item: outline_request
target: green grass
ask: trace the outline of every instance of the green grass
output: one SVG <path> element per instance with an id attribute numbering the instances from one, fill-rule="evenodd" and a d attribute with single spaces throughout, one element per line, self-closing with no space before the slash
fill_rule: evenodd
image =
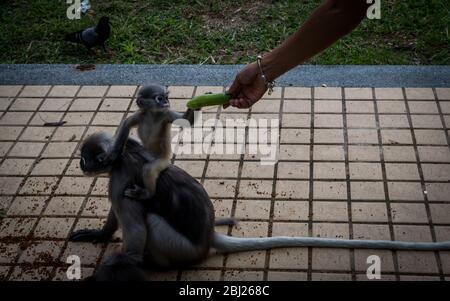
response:
<path id="1" fill-rule="evenodd" d="M 91 1 L 92 10 L 80 20 L 69 20 L 66 16 L 67 5 L 65 0 L 10 0 L 0 2 L 0 63 L 90 63 L 201 64 L 231 64 L 252 62 L 257 54 L 266 52 L 274 47 L 295 31 L 322 1 L 245 1 L 241 0 L 207 1 L 174 0 L 170 1 L 142 0 L 95 0 Z M 382 20 L 364 20 L 356 30 L 307 63 L 315 64 L 450 64 L 450 42 L 448 30 L 449 20 L 449 0 L 425 0 L 407 1 L 381 0 Z M 95 24 L 101 15 L 109 15 L 112 27 L 112 34 L 108 45 L 116 54 L 113 58 L 100 51 L 90 55 L 84 47 L 62 41 L 63 34 Z"/>

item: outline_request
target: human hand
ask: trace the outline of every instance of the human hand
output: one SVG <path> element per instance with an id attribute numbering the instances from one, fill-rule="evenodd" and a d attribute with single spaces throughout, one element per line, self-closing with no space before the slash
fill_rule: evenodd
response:
<path id="1" fill-rule="evenodd" d="M 264 95 L 267 90 L 266 84 L 260 75 L 258 66 L 256 63 L 252 63 L 243 68 L 237 75 L 229 90 L 226 92 L 231 95 L 230 105 L 239 108 L 249 108 L 260 99 Z"/>

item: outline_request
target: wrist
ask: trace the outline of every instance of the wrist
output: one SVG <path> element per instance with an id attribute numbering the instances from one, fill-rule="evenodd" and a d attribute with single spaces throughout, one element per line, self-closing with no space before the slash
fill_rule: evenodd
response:
<path id="1" fill-rule="evenodd" d="M 268 81 L 274 81 L 279 75 L 276 71 L 276 65 L 274 57 L 269 53 L 265 55 L 264 55 L 261 60 L 261 66 L 264 73 Z"/>

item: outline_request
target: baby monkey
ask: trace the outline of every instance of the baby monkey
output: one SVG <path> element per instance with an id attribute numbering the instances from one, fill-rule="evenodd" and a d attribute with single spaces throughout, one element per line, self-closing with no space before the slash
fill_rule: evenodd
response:
<path id="1" fill-rule="evenodd" d="M 136 186 L 132 188 L 125 190 L 125 196 L 140 200 L 151 198 L 156 190 L 156 184 L 159 174 L 169 166 L 172 153 L 171 150 L 171 126 L 174 121 L 178 119 L 187 119 L 191 125 L 194 123 L 194 111 L 189 109 L 183 114 L 170 110 L 170 104 L 168 98 L 168 92 L 164 86 L 154 85 L 142 87 L 138 94 L 136 102 L 139 110 L 123 121 L 116 133 L 116 138 L 111 150 L 104 160 L 108 162 L 113 162 L 122 153 L 132 127 L 137 127 L 138 135 L 143 144 L 144 148 L 152 154 L 156 159 L 154 162 L 144 165 L 143 172 L 143 181 L 146 189 Z"/>

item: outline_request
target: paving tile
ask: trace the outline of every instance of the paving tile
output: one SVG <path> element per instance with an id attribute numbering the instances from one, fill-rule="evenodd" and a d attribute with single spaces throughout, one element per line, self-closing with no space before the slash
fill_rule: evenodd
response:
<path id="1" fill-rule="evenodd" d="M 55 175 L 59 175 L 63 173 L 64 169 L 67 165 L 68 159 L 50 159 L 44 158 L 40 160 L 39 160 L 34 167 L 31 173 L 31 175 L 49 175 L 47 176 Z"/>
<path id="2" fill-rule="evenodd" d="M 340 100 L 315 100 L 314 103 L 314 112 L 317 113 L 342 113 L 342 101 Z"/>
<path id="3" fill-rule="evenodd" d="M 283 144 L 285 145 L 280 145 L 280 147 L 279 154 L 280 152 L 279 159 L 282 160 L 309 160 L 310 156 L 310 147 L 307 145 L 289 145 Z"/>
<path id="4" fill-rule="evenodd" d="M 66 111 L 69 107 L 71 103 L 72 99 L 70 98 L 46 98 L 42 103 L 39 110 L 42 111 Z"/>
<path id="5" fill-rule="evenodd" d="M 344 143 L 343 129 L 315 129 L 314 132 L 314 143 Z"/>
<path id="6" fill-rule="evenodd" d="M 261 165 L 261 163 L 260 162 L 256 162 L 244 161 L 242 168 L 242 172 L 241 177 L 244 178 L 273 178 L 274 174 L 274 166 L 272 165 Z M 236 168 L 236 172 L 237 170 L 237 166 Z M 210 163 L 211 165 L 211 160 Z"/>
<path id="7" fill-rule="evenodd" d="M 16 266 L 13 271 L 9 279 L 11 281 L 43 281 L 50 280 L 51 274 L 53 267 L 47 267 L 43 266 L 39 267 L 33 267 L 23 266 L 25 267 Z"/>
<path id="8" fill-rule="evenodd" d="M 266 222 L 258 222 L 242 221 L 232 228 L 232 236 L 241 237 L 267 237 L 268 233 L 268 223 Z"/>
<path id="9" fill-rule="evenodd" d="M 448 147 L 430 146 L 418 146 L 418 150 L 419 156 L 421 162 L 450 162 L 450 151 Z"/>
<path id="10" fill-rule="evenodd" d="M 97 178 L 97 179 L 91 193 L 93 195 L 102 195 L 106 196 L 108 193 L 108 188 L 109 179 L 107 178 Z"/>
<path id="11" fill-rule="evenodd" d="M 44 112 L 40 111 L 36 113 L 36 115 L 30 120 L 30 125 L 34 125 L 43 126 L 45 123 L 50 122 L 60 122 L 64 114 L 64 112 Z M 64 117 L 64 121 L 68 123 L 72 122 L 67 115 Z"/>
<path id="12" fill-rule="evenodd" d="M 280 107 L 281 101 L 279 100 L 267 100 L 261 99 L 252 106 L 252 112 L 278 112 L 280 111 Z"/>
<path id="13" fill-rule="evenodd" d="M 450 224 L 450 204 L 430 204 L 431 218 L 431 219 L 434 222 L 432 223 Z"/>
<path id="14" fill-rule="evenodd" d="M 16 257 L 21 250 L 20 247 L 19 243 L 0 243 L 0 251 L 1 249 L 0 256 L 0 263 L 14 263 Z"/>
<path id="15" fill-rule="evenodd" d="M 183 271 L 181 275 L 181 281 L 216 281 L 220 280 L 221 271 L 217 270 L 195 270 L 191 271 Z"/>
<path id="16" fill-rule="evenodd" d="M 436 88 L 436 93 L 439 100 L 450 100 L 450 88 Z"/>
<path id="17" fill-rule="evenodd" d="M 395 223 L 427 223 L 428 221 L 427 212 L 424 204 L 399 204 L 391 203 L 391 209 L 392 221 Z"/>
<path id="18" fill-rule="evenodd" d="M 20 194 L 50 194 L 56 185 L 57 179 L 57 177 L 29 177 L 23 186 L 20 191 Z"/>
<path id="19" fill-rule="evenodd" d="M 2 117 L 0 120 L 0 125 L 26 125 L 27 123 L 30 119 L 33 113 L 31 112 L 6 112 Z"/>
<path id="20" fill-rule="evenodd" d="M 34 159 L 6 159 L 0 166 L 0 175 L 26 175 L 27 173 L 30 169 L 34 161 Z"/>
<path id="21" fill-rule="evenodd" d="M 447 139 L 446 141 L 445 131 L 441 130 L 414 130 L 415 137 L 418 144 L 424 144 L 443 145 L 447 145 Z"/>
<path id="22" fill-rule="evenodd" d="M 348 156 L 350 161 L 380 161 L 380 151 L 378 146 L 365 146 L 352 145 L 348 146 Z"/>
<path id="23" fill-rule="evenodd" d="M 57 263 L 57 258 L 61 252 L 64 243 L 56 241 L 34 241 L 24 250 L 19 259 L 19 263 L 39 263 L 48 265 Z"/>
<path id="24" fill-rule="evenodd" d="M 431 234 L 429 226 L 422 226 L 402 225 L 394 225 L 394 232 L 395 238 L 396 240 L 416 242 L 431 242 L 432 240 Z"/>
<path id="25" fill-rule="evenodd" d="M 96 264 L 96 263 L 100 256 L 100 252 L 102 251 L 102 246 L 99 244 L 86 243 L 78 242 L 68 242 L 67 246 L 61 258 L 63 262 L 66 262 L 66 258 L 71 255 L 75 255 L 79 256 L 82 260 L 82 264 Z"/>
<path id="26" fill-rule="evenodd" d="M 282 248 L 270 250 L 270 255 L 269 268 L 292 269 L 306 269 L 308 266 L 308 250 L 305 248 Z"/>
<path id="27" fill-rule="evenodd" d="M 200 95 L 208 93 L 222 93 L 224 90 L 225 89 L 221 86 L 198 86 L 196 89 L 196 95 Z"/>
<path id="28" fill-rule="evenodd" d="M 215 214 L 216 218 L 219 217 L 230 217 L 233 203 L 233 200 L 229 199 L 213 199 L 212 201 L 214 206 Z"/>
<path id="29" fill-rule="evenodd" d="M 360 224 L 353 224 L 353 238 L 355 239 L 372 240 L 390 240 L 391 238 L 388 225 L 380 225 Z"/>
<path id="30" fill-rule="evenodd" d="M 348 142 L 352 144 L 363 144 L 367 143 L 376 144 L 378 143 L 378 137 L 377 132 L 374 128 L 374 130 L 368 129 L 350 129 L 347 131 L 348 135 Z"/>
<path id="31" fill-rule="evenodd" d="M 70 107 L 69 111 L 93 111 L 97 110 L 101 101 L 101 98 L 79 98 L 74 100 Z"/>
<path id="32" fill-rule="evenodd" d="M 0 195 L 5 194 L 15 194 L 20 185 L 23 179 L 22 177 L 0 177 Z"/>
<path id="33" fill-rule="evenodd" d="M 425 180 L 448 181 L 450 180 L 450 164 L 422 164 L 422 168 L 423 174 Z"/>
<path id="34" fill-rule="evenodd" d="M 375 95 L 377 99 L 403 99 L 403 93 L 401 88 L 375 88 Z"/>
<path id="35" fill-rule="evenodd" d="M 401 164 L 387 163 L 385 164 L 386 170 L 386 176 L 388 180 L 394 179 L 401 180 L 420 180 L 420 178 L 416 164 L 405 164 L 407 163 Z"/>
<path id="36" fill-rule="evenodd" d="M 384 200 L 385 198 L 383 183 L 381 182 L 351 182 L 351 198 L 361 200 Z"/>
<path id="37" fill-rule="evenodd" d="M 124 115 L 123 113 L 107 113 L 99 112 L 94 118 L 92 122 L 93 125 L 119 125 L 121 122 Z"/>
<path id="38" fill-rule="evenodd" d="M 439 241 L 449 241 L 450 239 L 450 227 L 448 226 L 435 226 L 436 240 Z"/>
<path id="39" fill-rule="evenodd" d="M 285 128 L 281 130 L 281 134 L 280 141 L 282 143 L 309 143 L 310 141 L 310 132 L 309 130 L 301 129 L 285 129 Z"/>
<path id="40" fill-rule="evenodd" d="M 350 274 L 334 273 L 311 273 L 312 281 L 351 281 L 351 279 L 352 279 Z"/>
<path id="41" fill-rule="evenodd" d="M 410 130 L 389 130 L 383 129 L 381 130 L 382 142 L 384 144 L 390 144 L 394 145 L 399 144 L 412 144 L 412 139 Z"/>
<path id="42" fill-rule="evenodd" d="M 412 124 L 414 128 L 431 128 L 440 129 L 443 127 L 440 119 L 438 115 L 411 115 Z"/>
<path id="43" fill-rule="evenodd" d="M 21 237 L 29 235 L 32 230 L 32 228 L 36 222 L 37 218 L 30 218 L 21 217 L 17 218 L 3 218 L 0 222 L 0 238 L 9 237 Z"/>
<path id="44" fill-rule="evenodd" d="M 382 179 L 381 164 L 375 163 L 349 163 L 350 180 L 351 179 L 366 179 L 364 180 L 371 179 Z"/>
<path id="45" fill-rule="evenodd" d="M 450 201 L 448 196 L 450 195 L 450 183 L 426 183 L 426 189 L 429 201 Z"/>
<path id="46" fill-rule="evenodd" d="M 395 272 L 393 257 L 392 251 L 386 250 L 354 250 L 355 266 L 355 271 L 361 271 L 366 272 L 370 264 L 366 263 L 369 256 L 374 255 L 379 256 L 381 263 L 381 275 L 382 279 L 388 276 L 382 273 L 391 272 Z"/>
<path id="47" fill-rule="evenodd" d="M 99 218 L 79 218 L 73 230 L 73 232 L 83 229 L 101 229 L 103 226 L 105 222 L 105 219 Z"/>
<path id="48" fill-rule="evenodd" d="M 236 206 L 235 217 L 239 219 L 268 219 L 270 215 L 270 205 L 271 205 L 269 200 L 264 200 L 260 201 L 256 200 L 238 200 Z"/>
<path id="49" fill-rule="evenodd" d="M 129 97 L 133 96 L 138 87 L 135 86 L 111 86 L 108 92 L 107 91 L 107 96 L 118 97 Z"/>
<path id="50" fill-rule="evenodd" d="M 78 141 L 80 140 L 85 129 L 85 127 L 79 126 L 73 127 L 67 126 L 69 127 L 59 127 L 55 132 L 52 138 L 52 141 L 65 141 L 69 142 L 74 141 Z"/>
<path id="51" fill-rule="evenodd" d="M 312 251 L 312 270 L 333 270 L 346 271 L 350 270 L 350 251 L 342 249 L 332 249 L 314 248 Z"/>
<path id="52" fill-rule="evenodd" d="M 345 88 L 345 98 L 348 99 L 361 99 L 359 100 L 366 99 L 371 99 L 373 98 L 372 93 L 372 89 L 370 88 Z"/>
<path id="53" fill-rule="evenodd" d="M 224 281 L 262 281 L 264 273 L 261 271 L 247 271 L 233 270 L 229 270 L 224 273 Z"/>
<path id="54" fill-rule="evenodd" d="M 28 197 L 18 196 L 11 205 L 8 211 L 8 215 L 40 215 L 43 208 L 45 204 L 46 197 L 42 197 L 32 196 Z"/>
<path id="55" fill-rule="evenodd" d="M 435 98 L 434 95 L 434 94 L 431 88 L 406 88 L 405 90 L 407 99 L 415 99 L 419 100 L 423 99 L 428 100 L 428 99 L 432 100 Z"/>
<path id="56" fill-rule="evenodd" d="M 0 85 L 0 96 L 5 97 L 13 97 L 17 95 L 21 89 L 23 87 L 20 85 Z"/>
<path id="57" fill-rule="evenodd" d="M 316 128 L 320 128 L 324 127 L 329 128 L 342 128 L 343 126 L 343 120 L 342 115 L 332 114 L 315 114 L 314 117 L 314 127 Z"/>
<path id="58" fill-rule="evenodd" d="M 268 92 L 268 91 L 263 95 L 262 99 L 280 99 L 281 97 L 282 88 L 280 87 L 275 87 L 273 90 L 273 91 L 270 96 Z"/>
<path id="59" fill-rule="evenodd" d="M 74 151 L 76 146 L 77 146 L 77 142 L 50 142 L 47 146 L 42 154 L 42 157 L 46 158 L 57 157 L 70 157 Z"/>
<path id="60" fill-rule="evenodd" d="M 0 156 L 5 156 L 8 152 L 13 144 L 13 142 L 0 142 Z"/>
<path id="61" fill-rule="evenodd" d="M 72 226 L 75 220 L 74 218 L 41 218 L 37 225 L 37 226 L 34 232 L 34 236 L 40 238 L 65 238 L 67 237 Z"/>
<path id="62" fill-rule="evenodd" d="M 184 170 L 192 176 L 195 177 L 201 177 L 203 173 L 205 162 L 196 160 L 197 161 L 186 161 L 176 160 L 174 164 Z"/>
<path id="63" fill-rule="evenodd" d="M 307 273 L 305 272 L 287 272 L 269 271 L 268 274 L 268 280 L 271 281 L 306 281 L 307 279 Z"/>
<path id="64" fill-rule="evenodd" d="M 346 112 L 349 113 L 374 113 L 374 105 L 373 101 L 366 101 L 357 100 L 353 101 L 347 101 L 345 102 L 346 106 Z"/>
<path id="65" fill-rule="evenodd" d="M 422 113 L 435 114 L 439 114 L 438 108 L 436 103 L 435 102 L 425 101 L 409 101 L 408 104 L 410 113 L 412 114 L 417 113 L 424 114 Z"/>
<path id="66" fill-rule="evenodd" d="M 390 200 L 394 200 L 417 201 L 422 201 L 424 197 L 423 194 L 422 188 L 420 183 L 406 182 L 388 182 L 389 196 Z"/>
<path id="67" fill-rule="evenodd" d="M 284 100 L 283 105 L 283 112 L 290 113 L 310 113 L 311 111 L 311 101 L 307 100 Z"/>
<path id="68" fill-rule="evenodd" d="M 208 193 L 210 197 L 234 197 L 235 193 L 236 185 L 236 180 L 212 180 L 206 179 L 208 180 L 205 180 L 203 185 L 205 189 Z"/>
<path id="69" fill-rule="evenodd" d="M 226 266 L 232 268 L 264 268 L 265 264 L 266 250 L 261 250 L 263 251 L 242 252 L 228 255 Z"/>
<path id="70" fill-rule="evenodd" d="M 77 91 L 79 90 L 79 86 L 69 85 L 60 85 L 56 86 L 53 86 L 48 96 L 51 97 L 71 97 L 75 96 Z"/>
<path id="71" fill-rule="evenodd" d="M 278 198 L 297 199 L 307 199 L 309 195 L 309 182 L 307 181 L 282 180 L 277 180 L 276 185 L 276 195 Z M 270 193 L 265 193 L 271 191 L 271 187 L 263 189 L 264 193 L 261 194 L 266 197 L 270 197 Z M 261 188 L 258 188 L 257 191 L 261 191 Z"/>
<path id="72" fill-rule="evenodd" d="M 275 201 L 274 206 L 274 220 L 308 220 L 308 210 L 309 206 L 307 201 Z"/>
<path id="73" fill-rule="evenodd" d="M 409 123 L 406 115 L 379 115 L 379 119 L 380 127 L 385 128 L 409 128 Z"/>
<path id="74" fill-rule="evenodd" d="M 131 99 L 129 98 L 106 98 L 101 105 L 99 110 L 102 111 L 126 111 L 128 108 L 131 101 Z"/>
<path id="75" fill-rule="evenodd" d="M 272 237 L 279 236 L 308 236 L 308 225 L 307 223 L 295 222 L 273 222 L 272 227 Z"/>
<path id="76" fill-rule="evenodd" d="M 91 185 L 94 180 L 93 178 L 85 177 L 63 177 L 60 182 L 57 189 L 56 189 L 55 193 L 61 195 L 86 194 L 87 194 L 88 191 Z"/>
<path id="77" fill-rule="evenodd" d="M 272 194 L 272 181 L 266 180 L 241 180 L 239 190 L 239 197 L 260 198 L 270 198 Z"/>
<path id="78" fill-rule="evenodd" d="M 60 196 L 56 196 L 51 198 L 45 210 L 45 215 L 68 215 L 75 216 L 78 212 L 84 200 L 84 197 L 74 197 Z"/>
<path id="79" fill-rule="evenodd" d="M 345 182 L 327 182 L 323 181 L 317 182 L 317 181 L 313 183 L 313 195 L 315 199 L 347 199 L 347 195 L 346 184 Z"/>
<path id="80" fill-rule="evenodd" d="M 388 222 L 387 213 L 387 208 L 385 203 L 371 202 L 354 203 L 352 205 L 352 222 Z"/>
<path id="81" fill-rule="evenodd" d="M 310 115 L 306 114 L 283 114 L 282 121 L 282 127 L 307 127 L 309 128 L 311 124 L 311 120 Z"/>
<path id="82" fill-rule="evenodd" d="M 336 223 L 313 223 L 313 236 L 317 237 L 336 238 L 341 238 L 348 239 L 349 237 L 349 226 L 348 224 Z"/>
<path id="83" fill-rule="evenodd" d="M 413 146 L 383 146 L 383 151 L 384 159 L 386 162 L 405 161 L 409 161 L 416 162 L 416 158 L 415 151 Z"/>
<path id="84" fill-rule="evenodd" d="M 20 140 L 35 141 L 41 141 L 45 142 L 49 140 L 50 137 L 54 130 L 53 128 L 47 127 L 27 127 L 20 137 Z"/>
<path id="85" fill-rule="evenodd" d="M 404 101 L 390 101 L 385 100 L 381 101 L 377 101 L 377 105 L 378 113 L 382 114 L 385 113 L 400 113 L 402 114 L 407 113 L 406 107 Z"/>
<path id="86" fill-rule="evenodd" d="M 34 97 L 45 96 L 49 90 L 50 90 L 51 86 L 40 86 L 28 85 L 30 86 L 25 86 L 20 94 L 21 97 Z"/>
<path id="87" fill-rule="evenodd" d="M 433 252 L 417 251 L 398 251 L 397 253 L 399 270 L 400 272 L 421 273 L 437 273 L 438 271 L 435 256 Z"/>
<path id="88" fill-rule="evenodd" d="M 342 163 L 325 163 L 319 162 L 321 163 L 314 163 L 313 177 L 316 179 L 345 179 L 346 177 L 345 169 L 345 165 L 342 161 Z"/>
<path id="89" fill-rule="evenodd" d="M 3 140 L 12 140 L 12 141 L 16 140 L 22 131 L 24 127 L 20 126 L 10 126 L 12 127 L 6 126 L 0 126 L 0 139 Z"/>
<path id="90" fill-rule="evenodd" d="M 311 98 L 311 88 L 297 87 L 286 87 L 284 90 L 284 98 L 304 99 L 308 99 Z"/>
<path id="91" fill-rule="evenodd" d="M 293 162 L 279 162 L 278 165 L 277 176 L 278 178 L 289 179 L 293 178 L 298 179 L 309 179 L 309 163 Z M 263 167 L 262 169 L 261 167 L 262 171 L 264 171 Z M 271 167 L 269 166 L 263 166 L 266 167 Z M 241 176 L 244 176 L 244 172 L 243 175 Z M 245 168 L 245 163 L 244 166 Z"/>
<path id="92" fill-rule="evenodd" d="M 53 277 L 52 281 L 77 281 L 79 280 L 73 279 L 68 279 L 67 274 L 67 268 L 58 267 L 56 270 L 54 278 Z M 90 276 L 94 273 L 94 268 L 87 267 L 81 266 L 80 270 L 81 280 L 85 279 Z"/>
<path id="93" fill-rule="evenodd" d="M 10 105 L 13 101 L 13 98 L 8 98 L 0 97 L 0 110 L 2 111 L 7 110 Z"/>
<path id="94" fill-rule="evenodd" d="M 206 177 L 237 177 L 238 173 L 239 162 L 227 161 L 210 161 L 206 172 Z"/>
<path id="95" fill-rule="evenodd" d="M 347 114 L 347 127 L 350 128 L 375 128 L 376 126 L 375 117 L 374 115 L 362 114 Z"/>
<path id="96" fill-rule="evenodd" d="M 340 145 L 314 145 L 313 152 L 314 153 L 313 158 L 315 160 L 325 160 L 323 161 L 332 160 L 337 160 L 344 161 L 345 157 L 344 152 L 344 147 Z"/>
<path id="97" fill-rule="evenodd" d="M 42 102 L 43 98 L 17 98 L 14 102 L 9 109 L 9 111 L 33 111 L 37 110 L 37 109 Z"/>
<path id="98" fill-rule="evenodd" d="M 347 203 L 343 202 L 319 202 L 315 201 L 313 204 L 313 221 L 348 221 Z"/>
<path id="99" fill-rule="evenodd" d="M 36 157 L 39 155 L 45 144 L 44 143 L 32 142 L 17 142 L 15 146 L 10 150 L 9 156 L 26 157 Z"/>
<path id="100" fill-rule="evenodd" d="M 80 90 L 77 95 L 79 97 L 102 97 L 105 93 L 108 87 L 106 86 L 82 86 Z"/>
<path id="101" fill-rule="evenodd" d="M 340 87 L 315 87 L 314 90 L 314 98 L 317 99 L 341 99 L 342 97 L 342 92 Z"/>

